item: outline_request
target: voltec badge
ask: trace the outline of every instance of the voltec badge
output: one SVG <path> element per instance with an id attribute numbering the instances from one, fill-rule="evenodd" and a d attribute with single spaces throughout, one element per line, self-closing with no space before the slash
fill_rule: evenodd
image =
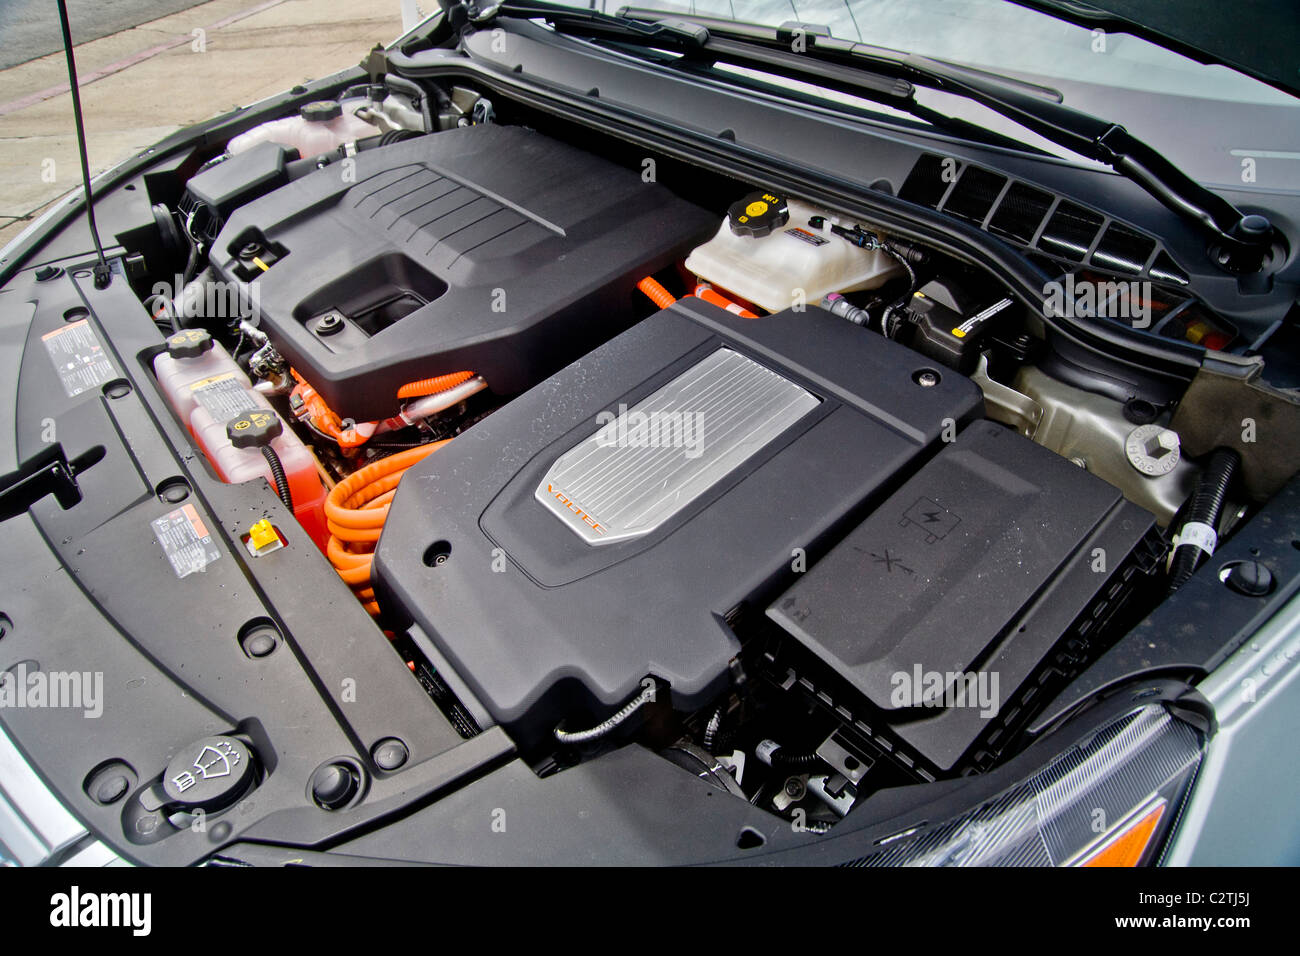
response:
<path id="1" fill-rule="evenodd" d="M 785 225 L 789 220 L 788 204 L 785 198 L 766 192 L 756 192 L 748 195 L 731 206 L 728 211 L 728 221 L 731 231 L 736 235 L 754 238 L 759 238 L 769 235 L 773 230 Z"/>

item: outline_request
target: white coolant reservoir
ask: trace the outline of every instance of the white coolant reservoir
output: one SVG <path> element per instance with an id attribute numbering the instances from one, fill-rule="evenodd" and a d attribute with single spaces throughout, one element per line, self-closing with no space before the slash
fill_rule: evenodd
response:
<path id="1" fill-rule="evenodd" d="M 264 123 L 232 139 L 226 149 L 233 156 L 266 141 L 297 148 L 302 159 L 310 158 L 331 152 L 343 144 L 381 134 L 381 130 L 355 114 L 356 107 L 368 105 L 368 100 L 362 98 L 341 102 L 326 100 L 303 105 L 298 115 Z"/>
<path id="2" fill-rule="evenodd" d="M 798 200 L 788 200 L 771 193 L 753 193 L 731 207 L 728 216 L 712 239 L 692 251 L 684 264 L 691 273 L 773 313 L 787 309 L 800 300 L 809 305 L 819 304 L 827 295 L 874 288 L 904 271 L 902 266 L 885 251 L 863 249 L 831 231 L 834 224 L 851 228 L 855 224 Z"/>

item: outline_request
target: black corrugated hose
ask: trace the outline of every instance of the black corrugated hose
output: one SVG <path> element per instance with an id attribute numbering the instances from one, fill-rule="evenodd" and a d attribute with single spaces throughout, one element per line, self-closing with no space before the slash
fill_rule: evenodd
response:
<path id="1" fill-rule="evenodd" d="M 407 129 L 396 129 L 387 131 L 379 136 L 379 146 L 385 146 L 419 137 L 426 134 L 416 131 Z"/>
<path id="2" fill-rule="evenodd" d="M 1240 462 L 1240 457 L 1235 450 L 1221 446 L 1213 452 L 1188 503 L 1186 515 L 1181 527 L 1186 527 L 1189 523 L 1198 522 L 1212 527 L 1216 526 L 1229 488 Z M 1185 543 L 1179 545 L 1175 550 L 1170 572 L 1169 593 L 1175 592 L 1192 576 L 1206 553 L 1195 544 Z"/>
<path id="3" fill-rule="evenodd" d="M 290 488 L 286 475 L 278 455 L 270 445 L 263 445 L 260 449 L 271 470 L 278 496 L 287 508 L 292 512 L 293 506 Z"/>
<path id="4" fill-rule="evenodd" d="M 800 753 L 788 752 L 783 748 L 779 748 L 770 754 L 771 766 L 775 769 L 785 771 L 799 771 L 815 769 L 822 761 L 822 757 L 815 753 Z"/>

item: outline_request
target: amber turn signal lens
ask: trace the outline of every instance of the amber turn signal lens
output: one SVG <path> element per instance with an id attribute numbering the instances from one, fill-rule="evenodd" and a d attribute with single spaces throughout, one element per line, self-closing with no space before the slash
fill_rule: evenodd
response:
<path id="1" fill-rule="evenodd" d="M 1146 811 L 1140 813 L 1107 838 L 1101 846 L 1080 861 L 1078 865 L 1086 867 L 1135 867 L 1139 865 L 1156 832 L 1167 806 L 1166 801 L 1162 799 Z"/>

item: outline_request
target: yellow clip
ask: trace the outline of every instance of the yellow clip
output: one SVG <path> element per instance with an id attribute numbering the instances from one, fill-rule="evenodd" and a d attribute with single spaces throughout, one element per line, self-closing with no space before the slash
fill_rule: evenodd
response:
<path id="1" fill-rule="evenodd" d="M 259 257 L 254 256 L 252 259 L 253 263 L 264 272 L 269 270 L 269 266 Z"/>
<path id="2" fill-rule="evenodd" d="M 255 523 L 249 530 L 249 542 L 255 550 L 260 550 L 268 546 L 279 542 L 279 536 L 269 520 L 264 518 Z"/>

